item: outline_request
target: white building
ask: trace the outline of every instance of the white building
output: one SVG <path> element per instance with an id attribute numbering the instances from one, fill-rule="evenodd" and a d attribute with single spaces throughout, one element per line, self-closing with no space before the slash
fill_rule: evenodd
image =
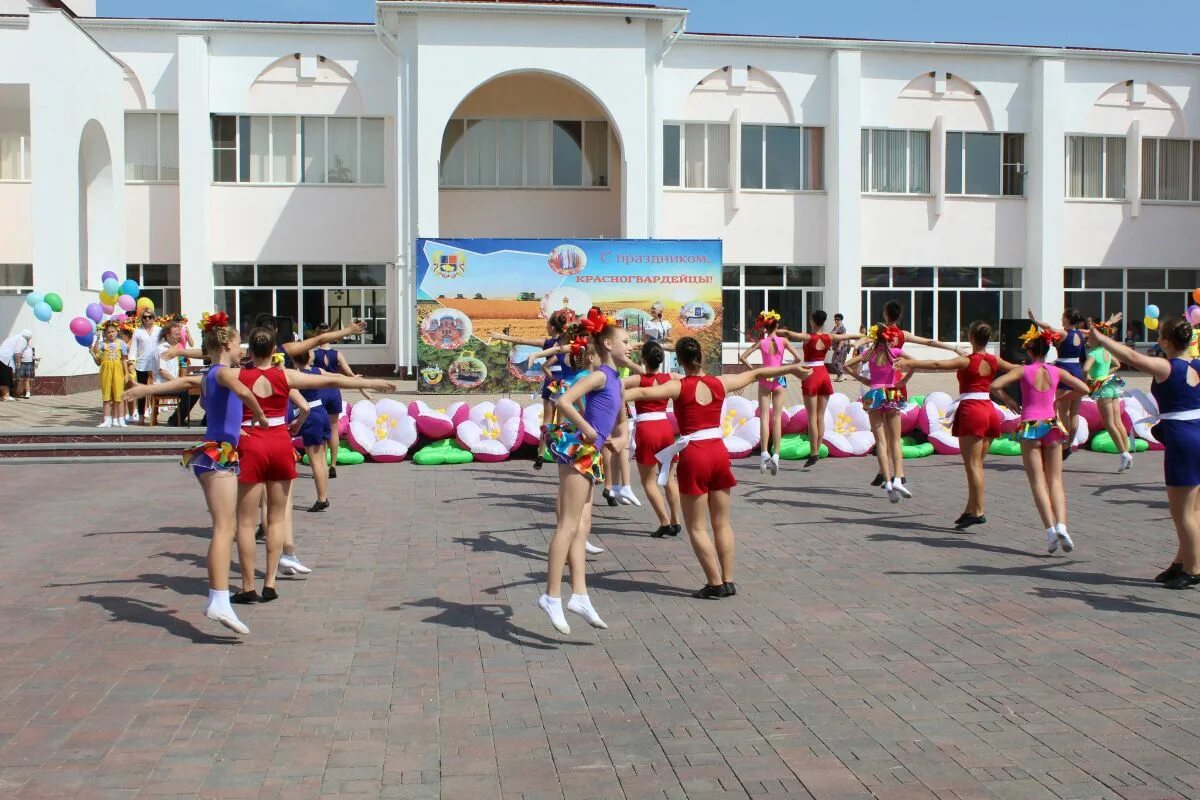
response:
<path id="1" fill-rule="evenodd" d="M 750 317 L 765 306 L 779 309 L 795 327 L 812 307 L 843 313 L 852 329 L 893 296 L 903 299 L 914 331 L 956 341 L 972 319 L 1018 316 L 1027 304 L 1049 319 L 1069 304 L 1096 316 L 1119 310 L 1138 320 L 1147 301 L 1179 311 L 1200 280 L 1200 57 L 1185 55 L 1003 46 L 687 34 L 685 10 L 601 3 L 380 0 L 373 25 L 97 19 L 76 0 L 0 0 L 0 335 L 28 326 L 38 334 L 43 375 L 89 375 L 95 370 L 60 318 L 51 326 L 37 324 L 19 294 L 34 286 L 62 294 L 68 314 L 96 299 L 103 270 L 128 271 L 167 312 L 225 308 L 245 326 L 261 311 L 294 318 L 301 328 L 361 315 L 372 322 L 366 342 L 347 348 L 354 363 L 414 366 L 414 238 L 445 236 L 721 238 L 724 242 L 727 357 Z"/>

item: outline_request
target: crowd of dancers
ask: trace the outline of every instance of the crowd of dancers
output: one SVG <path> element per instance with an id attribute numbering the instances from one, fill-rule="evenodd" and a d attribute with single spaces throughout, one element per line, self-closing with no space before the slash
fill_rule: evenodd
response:
<path id="1" fill-rule="evenodd" d="M 546 587 L 537 602 L 558 632 L 569 634 L 568 610 L 598 629 L 607 627 L 588 594 L 586 556 L 604 551 L 588 542 L 595 489 L 602 485 L 607 502 L 639 502 L 628 481 L 631 448 L 646 500 L 657 519 L 656 539 L 686 532 L 705 579 L 696 599 L 735 597 L 735 534 L 730 521 L 731 492 L 736 484 L 721 427 L 724 397 L 755 385 L 761 413 L 761 473 L 778 473 L 783 395 L 788 378 L 800 379 L 810 423 L 808 469 L 817 464 L 825 406 L 833 391 L 825 359 L 837 348 L 852 341 L 855 353 L 845 366 L 865 387 L 861 399 L 870 420 L 878 471 L 875 481 L 891 504 L 914 497 L 904 472 L 899 419 L 910 377 L 917 371 L 953 371 L 960 393 L 949 412 L 966 473 L 966 502 L 954 525 L 961 530 L 986 523 L 984 459 L 992 440 L 1001 435 L 997 400 L 1020 415 L 1016 436 L 1049 553 L 1073 550 L 1062 471 L 1082 397 L 1094 396 L 1121 456 L 1118 472 L 1131 468 L 1130 445 L 1120 418 L 1120 363 L 1151 376 L 1156 437 L 1163 445 L 1166 490 L 1179 544 L 1170 566 L 1155 578 L 1170 589 L 1184 589 L 1200 583 L 1200 360 L 1195 353 L 1197 333 L 1182 317 L 1163 318 L 1158 343 L 1165 357 L 1145 355 L 1114 340 L 1112 327 L 1120 318 L 1090 323 L 1068 309 L 1060 329 L 1035 320 L 1022 338 L 1027 364 L 1013 364 L 987 352 L 993 332 L 990 324 L 977 320 L 969 328 L 970 351 L 912 334 L 899 326 L 903 309 L 892 301 L 880 321 L 859 335 L 824 333 L 825 312 L 813 311 L 807 332 L 788 331 L 773 311 L 759 314 L 740 374 L 706 375 L 702 347 L 694 337 L 646 342 L 633 359 L 626 330 L 595 306 L 582 318 L 559 312 L 547 319 L 547 337 L 530 360 L 544 360 L 544 424 L 535 469 L 550 461 L 558 466 L 557 523 L 548 547 Z M 335 452 L 341 389 L 393 392 L 390 382 L 357 377 L 329 344 L 361 332 L 361 324 L 280 345 L 271 326 L 254 328 L 245 347 L 223 313 L 202 319 L 203 347 L 182 354 L 211 364 L 205 374 L 130 388 L 129 400 L 199 388 L 206 415 L 205 441 L 185 451 L 182 462 L 196 475 L 211 516 L 206 616 L 243 635 L 250 631 L 232 607 L 277 599 L 276 576 L 310 572 L 295 555 L 291 501 L 296 472 L 295 436 L 304 443 L 317 491 L 314 513 L 329 508 L 327 456 Z M 941 360 L 917 360 L 903 349 L 910 342 L 949 350 L 954 356 Z M 267 542 L 262 592 L 255 583 L 256 537 Z M 230 594 L 229 570 L 235 540 L 241 569 L 242 590 Z M 665 351 L 671 351 L 682 375 L 664 370 Z M 563 567 L 570 568 L 570 597 L 562 603 Z M 755 350 L 762 354 L 762 367 L 748 364 Z M 1019 402 L 1006 389 L 1019 384 Z"/>

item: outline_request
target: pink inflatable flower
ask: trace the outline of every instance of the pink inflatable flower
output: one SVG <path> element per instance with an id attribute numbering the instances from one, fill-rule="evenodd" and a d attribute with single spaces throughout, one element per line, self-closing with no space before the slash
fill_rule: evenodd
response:
<path id="1" fill-rule="evenodd" d="M 834 393 L 829 399 L 825 414 L 825 442 L 832 456 L 837 457 L 863 456 L 870 452 L 874 446 L 874 439 L 870 429 L 869 417 L 858 400 L 853 402 L 845 394 Z"/>
<path id="2" fill-rule="evenodd" d="M 414 419 L 418 433 L 425 438 L 437 441 L 452 437 L 458 425 L 467 417 L 468 409 L 466 402 L 456 402 L 445 408 L 433 408 L 424 402 L 419 400 L 409 404 L 408 408 L 410 416 Z"/>
<path id="3" fill-rule="evenodd" d="M 744 458 L 750 455 L 755 447 L 760 443 L 760 430 L 756 403 L 744 397 L 727 395 L 723 404 L 721 424 L 724 444 L 731 458 Z"/>
<path id="4" fill-rule="evenodd" d="M 377 462 L 394 462 L 403 460 L 417 439 L 416 425 L 405 406 L 397 401 L 385 398 L 374 403 L 367 400 L 358 401 L 352 408 L 349 437 L 351 448 Z"/>
<path id="5" fill-rule="evenodd" d="M 1090 430 L 1098 432 L 1104 429 L 1098 404 L 1091 398 L 1085 396 L 1080 405 L 1079 416 L 1087 421 Z M 1121 399 L 1121 418 L 1127 433 L 1133 431 L 1133 422 L 1126 406 L 1128 399 Z"/>
<path id="6" fill-rule="evenodd" d="M 1154 424 L 1140 421 L 1157 412 L 1157 409 L 1146 409 L 1137 397 L 1131 396 L 1124 399 L 1124 409 L 1132 421 L 1132 431 L 1137 437 L 1145 440 L 1148 444 L 1150 450 L 1164 450 L 1164 445 L 1155 438 L 1150 430 Z"/>
<path id="7" fill-rule="evenodd" d="M 1002 434 L 1014 433 L 1020 425 L 1020 414 L 994 402 L 995 407 L 999 410 L 1001 417 L 1001 430 Z"/>
<path id="8" fill-rule="evenodd" d="M 958 455 L 961 451 L 958 438 L 951 433 L 951 426 L 944 419 L 953 400 L 947 393 L 938 391 L 927 395 L 917 424 L 920 430 L 926 434 L 929 442 L 933 445 L 935 453 L 946 455 Z"/>
<path id="9" fill-rule="evenodd" d="M 911 401 L 907 401 L 902 408 L 900 412 L 901 422 L 901 433 L 906 434 L 910 433 L 917 428 L 922 413 L 922 407 Z"/>
<path id="10" fill-rule="evenodd" d="M 471 408 L 468 417 L 458 425 L 456 435 L 458 442 L 463 448 L 471 451 L 477 460 L 485 462 L 504 461 L 523 441 L 522 407 L 514 401 L 506 398 L 496 403 L 482 402 Z"/>
<path id="11" fill-rule="evenodd" d="M 543 407 L 541 403 L 536 403 L 525 407 L 522 413 L 522 444 L 530 446 L 537 446 L 539 442 L 541 429 L 543 422 Z"/>
<path id="12" fill-rule="evenodd" d="M 802 404 L 797 404 L 783 410 L 782 415 L 782 433 L 786 435 L 789 434 L 802 434 L 808 432 L 808 413 L 806 407 Z"/>

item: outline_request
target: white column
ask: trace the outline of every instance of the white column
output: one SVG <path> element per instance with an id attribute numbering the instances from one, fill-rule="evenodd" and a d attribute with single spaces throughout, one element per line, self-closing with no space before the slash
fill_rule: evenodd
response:
<path id="1" fill-rule="evenodd" d="M 934 215 L 940 217 L 944 213 L 946 177 L 946 167 L 947 155 L 944 119 L 943 115 L 938 115 L 934 121 L 931 132 L 931 153 L 930 166 L 934 207 Z"/>
<path id="2" fill-rule="evenodd" d="M 1142 142 L 1139 119 L 1134 119 L 1131 123 L 1126 136 L 1126 161 L 1125 170 L 1126 180 L 1125 195 L 1130 205 L 1130 216 L 1136 219 L 1140 214 L 1142 195 L 1142 162 L 1141 158 Z"/>
<path id="3" fill-rule="evenodd" d="M 861 138 L 861 52 L 838 50 L 830 55 L 831 104 L 830 123 L 827 133 L 828 231 L 824 305 L 831 318 L 834 313 L 843 313 L 846 329 L 856 331 L 860 323 L 861 267 L 861 189 L 860 160 Z"/>
<path id="4" fill-rule="evenodd" d="M 181 34 L 177 38 L 178 83 L 180 279 L 182 308 L 195 313 L 214 308 L 213 275 L 210 242 L 210 222 L 209 207 L 212 176 L 212 143 L 209 104 L 209 54 L 207 37 L 200 34 Z"/>
<path id="5" fill-rule="evenodd" d="M 1023 275 L 1024 302 L 1042 319 L 1056 319 L 1062 310 L 1064 301 L 1062 228 L 1063 224 L 1065 166 L 1064 151 L 1065 133 L 1062 110 L 1065 106 L 1065 61 L 1057 59 L 1038 59 L 1032 63 L 1032 127 L 1027 150 L 1027 261 Z"/>

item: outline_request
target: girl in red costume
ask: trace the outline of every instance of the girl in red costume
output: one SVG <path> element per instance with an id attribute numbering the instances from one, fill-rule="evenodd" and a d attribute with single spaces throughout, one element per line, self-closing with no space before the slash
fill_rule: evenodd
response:
<path id="1" fill-rule="evenodd" d="M 834 392 L 826 364 L 826 359 L 836 345 L 858 339 L 854 334 L 829 334 L 822 331 L 827 318 L 826 312 L 819 309 L 810 314 L 810 333 L 780 331 L 782 335 L 793 341 L 802 342 L 802 365 L 812 370 L 812 374 L 802 382 L 803 401 L 807 412 L 810 453 L 804 464 L 806 468 L 815 465 L 819 459 L 819 451 L 824 435 L 824 418 L 829 396 Z"/>
<path id="2" fill-rule="evenodd" d="M 954 523 L 959 530 L 987 522 L 984 512 L 984 460 L 992 441 L 1000 435 L 1001 416 L 990 398 L 991 384 L 998 374 L 1020 367 L 986 352 L 993 331 L 991 325 L 982 321 L 973 321 L 970 326 L 968 336 L 973 348 L 971 355 L 938 361 L 923 361 L 904 358 L 897 362 L 897 368 L 915 371 L 956 371 L 960 395 L 951 406 L 949 414 L 952 418 L 951 432 L 959 441 L 961 455 L 966 473 L 968 491 L 965 509 Z"/>
<path id="3" fill-rule="evenodd" d="M 698 598 L 721 598 L 737 594 L 733 579 L 734 538 L 729 518 L 730 490 L 736 485 L 720 427 L 723 401 L 727 393 L 741 390 L 757 381 L 792 375 L 806 377 L 810 371 L 799 364 L 753 369 L 734 375 L 712 376 L 704 373 L 702 348 L 696 339 L 684 336 L 675 345 L 676 356 L 685 373 L 683 379 L 667 381 L 656 386 L 626 390 L 626 399 L 635 402 L 673 400 L 682 437 L 657 455 L 660 486 L 666 483 L 672 461 L 679 456 L 678 475 L 683 514 L 691 543 L 706 577 L 706 585 L 693 595 Z M 710 521 L 713 535 L 711 540 L 707 531 Z"/>
<path id="4" fill-rule="evenodd" d="M 392 385 L 386 381 L 327 374 L 313 375 L 275 365 L 275 334 L 270 328 L 258 327 L 249 336 L 250 365 L 241 369 L 237 377 L 256 397 L 268 421 L 267 429 L 249 428 L 251 416 L 248 407 L 244 412 L 242 432 L 238 446 L 240 468 L 237 513 L 238 524 L 237 541 L 242 570 L 243 590 L 229 598 L 235 603 L 268 602 L 278 597 L 275 587 L 276 572 L 285 538 L 286 508 L 291 483 L 296 477 L 296 455 L 291 440 L 302 425 L 309 405 L 298 390 L 334 387 L 342 389 L 373 389 L 383 392 L 393 391 Z M 266 534 L 267 562 L 262 597 L 254 589 L 255 525 L 265 490 L 268 509 Z M 289 399 L 299 414 L 290 426 L 286 423 Z"/>
<path id="5" fill-rule="evenodd" d="M 680 523 L 680 505 L 678 481 L 673 469 L 667 482 L 665 501 L 657 481 L 658 465 L 656 454 L 675 443 L 674 429 L 666 414 L 668 400 L 645 400 L 635 403 L 635 458 L 645 494 L 661 525 L 651 537 L 677 536 L 682 529 Z M 642 347 L 641 352 L 644 374 L 628 377 L 622 382 L 625 389 L 654 387 L 672 380 L 673 376 L 661 370 L 664 362 L 664 349 L 658 341 L 647 341 Z"/>

